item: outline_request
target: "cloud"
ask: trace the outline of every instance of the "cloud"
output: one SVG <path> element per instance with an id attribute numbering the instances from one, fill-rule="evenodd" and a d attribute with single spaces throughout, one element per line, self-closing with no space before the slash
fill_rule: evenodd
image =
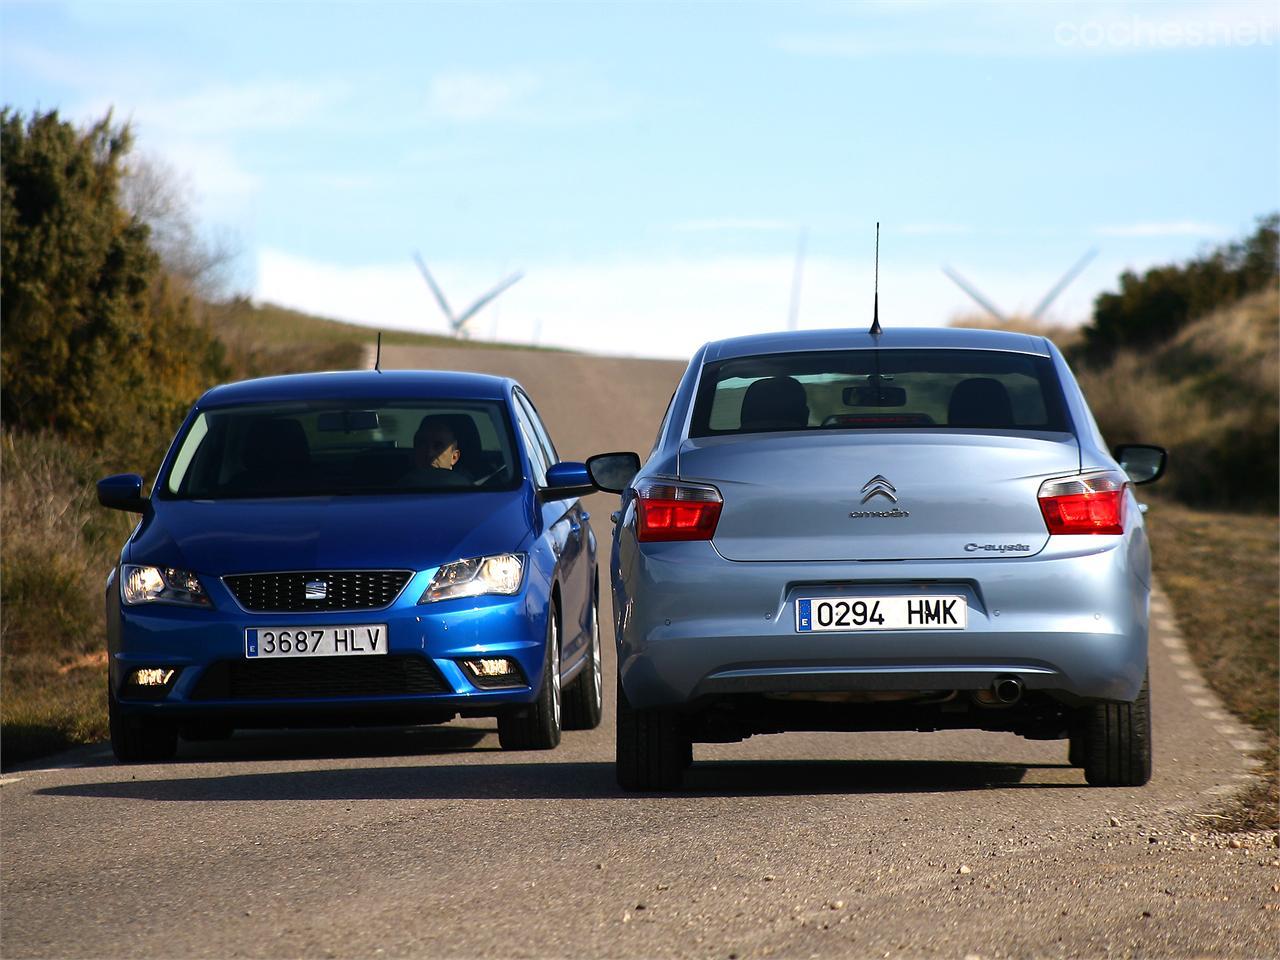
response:
<path id="1" fill-rule="evenodd" d="M 529 71 L 512 71 L 501 73 L 460 72 L 438 75 L 431 80 L 427 93 L 428 110 L 434 116 L 457 121 L 478 121 L 506 116 L 530 100 L 543 86 L 542 79 Z"/>
<path id="2" fill-rule="evenodd" d="M 676 232 L 720 232 L 724 231 L 761 232 L 792 230 L 797 229 L 797 224 L 780 220 L 756 218 L 709 218 L 707 219 L 693 219 L 676 223 L 673 228 Z"/>
<path id="3" fill-rule="evenodd" d="M 1129 238 L 1171 237 L 1222 237 L 1231 232 L 1225 227 L 1209 223 L 1193 221 L 1177 221 L 1173 222 L 1145 222 L 1097 227 L 1094 232 L 1101 236 Z"/>
<path id="4" fill-rule="evenodd" d="M 593 262 L 548 262 L 523 264 L 525 277 L 478 314 L 470 328 L 476 339 L 538 343 L 606 354 L 686 358 L 705 341 L 786 328 L 794 264 L 791 255 L 689 258 L 643 258 Z M 445 334 L 449 327 L 408 256 L 403 262 L 349 266 L 311 260 L 272 248 L 259 254 L 256 299 L 373 327 Z M 866 327 L 871 320 L 872 261 L 814 257 L 805 262 L 799 320 L 801 328 Z M 977 310 L 935 265 L 881 264 L 880 315 L 885 326 L 939 326 Z M 506 264 L 439 261 L 430 266 L 450 302 L 461 309 L 488 290 L 507 272 Z M 1030 273 L 1011 271 L 983 273 L 982 286 L 1007 310 L 1029 309 L 1059 277 L 1046 271 Z M 1053 316 L 1061 322 L 1084 319 L 1098 290 L 1078 281 L 1055 305 Z"/>
<path id="5" fill-rule="evenodd" d="M 141 125 L 166 137 L 198 137 L 205 140 L 233 133 L 297 128 L 327 114 L 347 96 L 345 86 L 334 82 L 316 84 L 271 81 L 236 85 L 220 84 L 173 96 L 144 96 L 128 101 L 129 114 Z M 109 98 L 96 97 L 83 106 L 82 110 L 100 116 L 112 102 Z"/>

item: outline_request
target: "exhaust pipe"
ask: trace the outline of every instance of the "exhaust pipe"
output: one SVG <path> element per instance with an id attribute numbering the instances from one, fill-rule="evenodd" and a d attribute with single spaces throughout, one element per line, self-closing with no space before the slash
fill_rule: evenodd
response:
<path id="1" fill-rule="evenodd" d="M 1023 692 L 1023 685 L 1021 680 L 1016 677 L 997 677 L 992 685 L 992 693 L 998 703 L 1005 705 L 1012 705 L 1020 700 Z"/>

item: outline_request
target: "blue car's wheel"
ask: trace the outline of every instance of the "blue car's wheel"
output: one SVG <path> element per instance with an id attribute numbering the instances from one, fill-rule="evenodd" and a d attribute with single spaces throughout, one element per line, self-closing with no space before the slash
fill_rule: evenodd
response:
<path id="1" fill-rule="evenodd" d="M 499 745 L 505 750 L 551 749 L 559 744 L 561 737 L 561 667 L 558 616 L 554 606 L 549 610 L 543 678 L 537 699 L 529 706 L 498 715 Z"/>
<path id="2" fill-rule="evenodd" d="M 159 761 L 171 759 L 176 754 L 178 731 L 173 724 L 140 717 L 122 716 L 114 695 L 108 688 L 108 705 L 110 740 L 113 753 L 121 763 Z"/>
<path id="3" fill-rule="evenodd" d="M 603 677 L 598 608 L 598 586 L 597 595 L 593 597 L 591 612 L 590 647 L 584 667 L 564 691 L 563 729 L 595 729 L 601 723 Z"/>

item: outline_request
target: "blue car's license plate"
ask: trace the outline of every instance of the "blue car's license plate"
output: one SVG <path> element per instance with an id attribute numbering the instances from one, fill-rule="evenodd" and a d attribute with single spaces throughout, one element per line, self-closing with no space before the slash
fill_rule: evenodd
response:
<path id="1" fill-rule="evenodd" d="M 343 626 L 250 628 L 245 630 L 245 658 L 349 656 L 353 655 L 381 655 L 387 653 L 387 628 L 385 624 Z"/>
<path id="2" fill-rule="evenodd" d="M 796 600 L 796 631 L 801 632 L 828 631 L 863 631 L 917 629 L 940 630 L 964 630 L 967 625 L 967 604 L 964 596 L 906 596 L 803 598 Z"/>

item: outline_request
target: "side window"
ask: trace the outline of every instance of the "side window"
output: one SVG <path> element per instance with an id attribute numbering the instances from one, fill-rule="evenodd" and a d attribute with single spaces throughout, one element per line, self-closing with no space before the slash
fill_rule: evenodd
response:
<path id="1" fill-rule="evenodd" d="M 513 406 L 519 431 L 528 454 L 533 472 L 535 485 L 541 487 L 546 485 L 546 472 L 550 465 L 546 455 L 538 441 L 528 414 L 523 405 L 517 402 Z"/>
<path id="2" fill-rule="evenodd" d="M 651 458 L 657 450 L 661 442 L 669 421 L 677 392 L 673 392 L 657 432 L 654 443 L 649 454 Z"/>
<path id="3" fill-rule="evenodd" d="M 547 460 L 548 464 L 554 464 L 561 461 L 541 419 L 531 401 L 523 392 L 517 390 L 516 395 L 530 422 L 542 448 L 543 453 Z"/>

